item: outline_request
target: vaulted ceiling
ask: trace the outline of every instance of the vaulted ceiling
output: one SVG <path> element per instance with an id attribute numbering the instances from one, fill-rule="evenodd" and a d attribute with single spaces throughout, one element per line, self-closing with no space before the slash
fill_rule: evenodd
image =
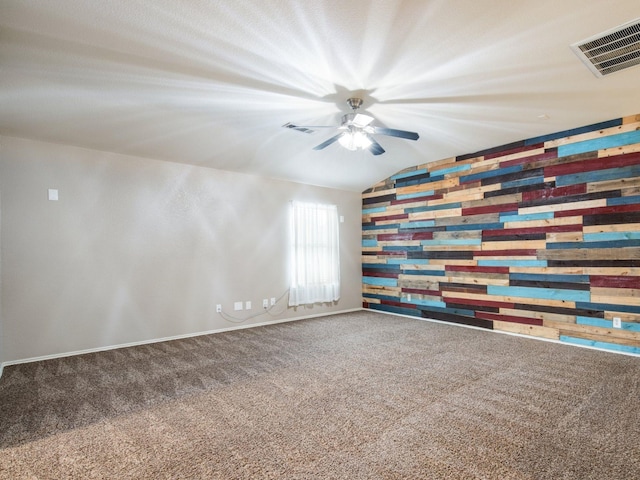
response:
<path id="1" fill-rule="evenodd" d="M 359 192 L 406 167 L 640 112 L 640 65 L 597 79 L 570 49 L 570 45 L 640 17 L 638 0 L 587 2 L 583 0 L 379 0 L 233 0 L 187 1 L 171 0 L 107 1 L 61 0 L 52 1 L 4 0 L 0 1 L 0 134 L 265 176 Z M 376 125 L 419 132 L 418 142 L 383 136 L 376 137 L 387 153 L 375 157 L 366 151 L 348 151 L 336 143 L 319 152 L 311 149 L 334 134 L 329 128 L 309 135 L 281 127 L 287 122 L 311 125 L 338 125 L 352 95 L 364 99 L 362 111 L 374 117 Z"/>

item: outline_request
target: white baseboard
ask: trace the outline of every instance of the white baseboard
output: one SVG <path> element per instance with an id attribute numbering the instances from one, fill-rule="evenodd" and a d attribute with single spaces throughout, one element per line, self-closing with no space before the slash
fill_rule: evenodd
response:
<path id="1" fill-rule="evenodd" d="M 67 357 L 117 349 L 150 344 L 212 334 L 257 327 L 302 320 L 363 310 L 363 308 L 358 308 L 328 312 L 284 319 L 267 321 L 263 322 L 243 325 L 236 325 L 225 328 L 211 330 L 160 338 L 107 346 L 75 351 L 7 361 L 0 364 L 0 378 L 4 366 L 21 364 Z"/>

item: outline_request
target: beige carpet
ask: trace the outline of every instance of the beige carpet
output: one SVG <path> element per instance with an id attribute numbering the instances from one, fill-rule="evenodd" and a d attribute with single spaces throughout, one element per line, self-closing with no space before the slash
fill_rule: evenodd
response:
<path id="1" fill-rule="evenodd" d="M 640 478 L 640 358 L 630 357 L 365 311 L 41 362 L 6 367 L 0 383 L 0 479 L 126 478 L 139 479 L 191 478 L 214 479 L 590 479 L 607 480 Z"/>

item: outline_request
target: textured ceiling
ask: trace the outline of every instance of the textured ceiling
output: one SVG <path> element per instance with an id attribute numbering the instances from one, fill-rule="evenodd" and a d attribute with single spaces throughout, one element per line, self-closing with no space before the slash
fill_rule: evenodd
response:
<path id="1" fill-rule="evenodd" d="M 1 0 L 0 5 L 0 134 L 267 176 L 359 192 L 405 167 L 640 112 L 640 66 L 597 79 L 576 57 L 568 45 L 640 17 L 638 0 L 587 2 L 583 0 L 514 0 L 328 1 L 284 0 L 187 1 L 171 0 L 121 1 L 58 0 L 54 1 Z M 346 99 L 355 94 L 364 98 L 363 110 L 377 119 L 375 125 L 417 131 L 421 138 L 416 142 L 378 135 L 377 139 L 388 153 L 374 157 L 368 152 L 351 152 L 335 144 L 319 152 L 311 149 L 333 134 L 329 129 L 309 135 L 280 127 L 287 122 L 299 124 L 336 124 L 347 110 Z"/>

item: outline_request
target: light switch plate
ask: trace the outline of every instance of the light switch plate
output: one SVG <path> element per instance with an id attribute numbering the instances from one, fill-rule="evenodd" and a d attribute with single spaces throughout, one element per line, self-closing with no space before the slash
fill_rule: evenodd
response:
<path id="1" fill-rule="evenodd" d="M 234 310 L 239 311 L 239 310 L 243 310 L 243 302 L 239 301 L 241 302 L 235 302 L 234 305 Z"/>
<path id="2" fill-rule="evenodd" d="M 53 201 L 58 201 L 59 198 L 58 191 L 57 189 L 48 189 L 48 200 Z"/>

